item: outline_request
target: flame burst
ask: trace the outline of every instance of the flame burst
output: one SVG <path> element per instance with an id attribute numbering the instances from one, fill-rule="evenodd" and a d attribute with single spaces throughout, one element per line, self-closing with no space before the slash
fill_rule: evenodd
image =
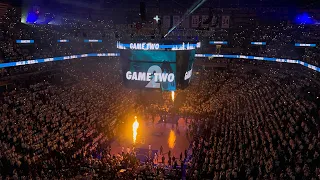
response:
<path id="1" fill-rule="evenodd" d="M 139 129 L 139 121 L 138 123 L 137 118 L 135 115 L 135 121 L 132 126 L 133 134 L 133 141 L 134 145 L 136 143 L 137 131 L 138 127 Z"/>
<path id="2" fill-rule="evenodd" d="M 175 92 L 173 91 L 172 90 L 171 95 L 172 101 L 176 100 L 175 99 Z"/>
<path id="3" fill-rule="evenodd" d="M 168 140 L 168 144 L 169 148 L 173 149 L 175 147 L 176 141 L 176 136 L 174 131 L 172 130 L 171 129 Z"/>

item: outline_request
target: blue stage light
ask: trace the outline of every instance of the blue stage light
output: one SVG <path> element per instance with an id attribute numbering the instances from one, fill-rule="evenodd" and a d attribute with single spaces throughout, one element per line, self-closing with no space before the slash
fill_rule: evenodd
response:
<path id="1" fill-rule="evenodd" d="M 316 21 L 307 13 L 302 13 L 304 14 L 297 15 L 295 19 L 295 23 L 300 24 L 304 24 L 309 25 L 316 24 Z"/>
<path id="2" fill-rule="evenodd" d="M 29 12 L 26 19 L 26 23 L 35 23 L 38 19 L 39 15 L 34 12 Z"/>

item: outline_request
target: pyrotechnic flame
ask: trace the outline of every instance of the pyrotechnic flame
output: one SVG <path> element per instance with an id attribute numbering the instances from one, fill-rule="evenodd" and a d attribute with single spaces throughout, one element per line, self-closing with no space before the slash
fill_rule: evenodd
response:
<path id="1" fill-rule="evenodd" d="M 172 90 L 171 95 L 172 101 L 176 100 L 175 99 L 175 92 L 173 91 Z"/>
<path id="2" fill-rule="evenodd" d="M 136 143 L 137 131 L 138 127 L 139 129 L 139 121 L 138 123 L 137 118 L 135 115 L 135 121 L 132 126 L 133 134 L 133 141 L 134 145 Z"/>
<path id="3" fill-rule="evenodd" d="M 173 149 L 175 146 L 176 140 L 176 136 L 174 131 L 172 130 L 171 129 L 168 140 L 168 144 L 169 148 Z"/>

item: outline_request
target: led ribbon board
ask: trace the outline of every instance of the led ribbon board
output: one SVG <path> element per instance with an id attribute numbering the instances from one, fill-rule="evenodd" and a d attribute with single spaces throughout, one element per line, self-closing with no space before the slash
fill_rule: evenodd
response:
<path id="1" fill-rule="evenodd" d="M 251 42 L 251 45 L 266 45 L 266 42 Z"/>
<path id="2" fill-rule="evenodd" d="M 16 40 L 16 43 L 21 44 L 30 44 L 34 43 L 34 40 Z"/>
<path id="3" fill-rule="evenodd" d="M 279 58 L 261 57 L 254 56 L 238 55 L 230 55 L 210 54 L 195 54 L 195 57 L 202 58 L 219 58 L 240 59 L 246 59 L 255 60 L 270 61 L 275 62 L 290 63 L 299 64 L 315 71 L 320 72 L 320 67 L 315 66 L 311 64 L 309 64 L 300 60 L 286 59 Z M 120 53 L 93 53 L 89 54 L 85 54 L 68 56 L 37 59 L 31 60 L 24 60 L 16 62 L 2 63 L 0 63 L 0 68 L 12 67 L 17 66 L 25 65 L 42 63 L 54 61 L 58 61 L 71 59 L 75 59 L 87 57 L 103 57 L 107 56 L 111 57 L 120 56 Z M 188 73 L 190 72 L 187 72 L 185 78 L 185 79 L 189 79 L 190 74 L 189 76 Z"/>
<path id="4" fill-rule="evenodd" d="M 42 63 L 55 61 L 59 61 L 71 59 L 78 59 L 88 57 L 101 57 L 110 56 L 108 57 L 120 56 L 120 53 L 90 53 L 92 54 L 87 54 L 75 55 L 58 57 L 46 58 L 30 60 L 26 60 L 15 62 L 4 63 L 0 63 L 0 68 L 12 67 L 17 66 L 27 65 L 34 64 Z"/>
<path id="5" fill-rule="evenodd" d="M 229 43 L 226 41 L 209 41 L 209 44 L 213 44 L 222 45 L 226 45 Z"/>
<path id="6" fill-rule="evenodd" d="M 300 47 L 316 47 L 316 44 L 309 44 L 299 43 L 295 43 L 295 46 Z"/>
<path id="7" fill-rule="evenodd" d="M 57 42 L 62 43 L 69 42 L 69 40 L 65 39 L 59 39 L 61 40 L 57 40 Z"/>
<path id="8" fill-rule="evenodd" d="M 211 54 L 195 54 L 195 57 L 199 57 L 216 58 L 221 58 L 238 59 L 246 59 L 255 60 L 270 61 L 275 62 L 290 63 L 299 64 L 304 66 L 310 69 L 320 72 L 320 67 L 315 66 L 299 60 L 287 59 L 278 58 L 262 57 L 253 56 L 239 55 L 229 55 Z"/>
<path id="9" fill-rule="evenodd" d="M 194 43 L 185 42 L 172 44 L 168 43 L 168 44 L 163 43 L 145 42 L 137 42 L 125 43 L 117 42 L 116 46 L 117 46 L 118 49 L 138 50 L 167 50 L 169 49 L 174 51 L 181 50 L 193 50 L 201 47 L 201 43 L 200 42 Z"/>
<path id="10" fill-rule="evenodd" d="M 85 43 L 94 42 L 102 42 L 102 40 L 92 39 L 85 39 L 84 41 Z"/>

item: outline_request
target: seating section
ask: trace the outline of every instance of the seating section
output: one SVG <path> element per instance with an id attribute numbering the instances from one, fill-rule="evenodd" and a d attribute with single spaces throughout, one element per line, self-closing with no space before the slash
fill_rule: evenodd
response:
<path id="1" fill-rule="evenodd" d="M 219 71 L 211 70 L 203 74 L 204 81 L 191 87 L 184 109 L 189 113 L 195 112 L 200 116 L 191 127 L 194 138 L 192 149 L 192 157 L 189 166 L 188 175 L 194 179 L 228 179 L 232 178 L 261 179 L 279 178 L 284 179 L 295 177 L 299 179 L 303 177 L 309 179 L 319 177 L 320 150 L 319 146 L 320 94 L 315 90 L 319 88 L 319 80 L 315 79 L 312 75 L 296 73 L 285 73 L 281 71 L 269 70 L 259 75 L 255 72 L 245 71 L 238 69 L 231 71 Z"/>

